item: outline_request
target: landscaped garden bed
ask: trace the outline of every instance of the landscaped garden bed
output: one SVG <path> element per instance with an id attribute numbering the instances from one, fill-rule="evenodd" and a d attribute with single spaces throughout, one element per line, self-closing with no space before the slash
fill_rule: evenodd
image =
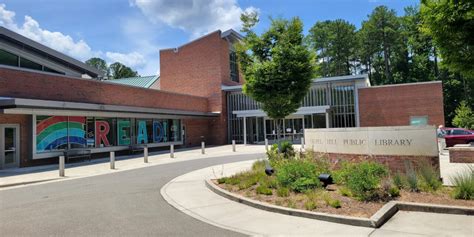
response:
<path id="1" fill-rule="evenodd" d="M 380 209 L 383 205 L 392 200 L 408 202 L 474 207 L 474 178 L 473 169 L 469 174 L 459 175 L 454 182 L 458 187 L 445 187 L 441 184 L 438 171 L 426 163 L 418 169 L 407 163 L 405 173 L 392 173 L 383 165 L 374 162 L 346 163 L 339 164 L 337 167 L 322 156 L 317 156 L 312 152 L 298 153 L 293 150 L 291 144 L 283 143 L 280 153 L 275 145 L 267 154 L 269 159 L 267 166 L 263 160 L 255 162 L 250 170 L 228 177 L 212 180 L 221 188 L 248 198 L 280 206 L 319 212 L 357 217 L 370 217 Z M 321 173 L 330 174 L 334 178 L 335 184 L 324 187 L 318 178 Z M 265 169 L 269 164 L 276 172 L 270 176 L 265 174 Z"/>

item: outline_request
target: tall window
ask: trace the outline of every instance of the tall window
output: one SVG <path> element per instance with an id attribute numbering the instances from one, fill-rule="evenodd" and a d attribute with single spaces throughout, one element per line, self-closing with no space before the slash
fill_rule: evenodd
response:
<path id="1" fill-rule="evenodd" d="M 237 61 L 237 56 L 235 52 L 231 51 L 229 55 L 230 55 L 230 76 L 232 81 L 239 82 L 239 73 Z"/>
<path id="2" fill-rule="evenodd" d="M 18 66 L 19 61 L 17 55 L 13 54 L 2 49 L 0 49 L 0 64 L 4 65 L 13 66 Z"/>

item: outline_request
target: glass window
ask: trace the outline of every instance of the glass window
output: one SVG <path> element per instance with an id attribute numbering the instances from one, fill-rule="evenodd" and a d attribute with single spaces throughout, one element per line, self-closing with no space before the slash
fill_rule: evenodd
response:
<path id="1" fill-rule="evenodd" d="M 452 135 L 468 135 L 472 134 L 470 132 L 458 129 L 454 129 L 452 132 Z"/>
<path id="2" fill-rule="evenodd" d="M 45 72 L 55 73 L 60 74 L 64 74 L 62 75 L 66 74 L 64 72 L 60 72 L 56 70 L 52 69 L 48 67 L 44 66 L 43 69 Z"/>
<path id="3" fill-rule="evenodd" d="M 83 148 L 87 147 L 86 126 L 86 117 L 68 117 L 68 136 L 69 148 L 73 149 L 76 148 Z"/>
<path id="4" fill-rule="evenodd" d="M 43 66 L 39 64 L 25 58 L 21 57 L 20 60 L 20 67 L 25 68 L 36 70 L 43 70 Z"/>
<path id="5" fill-rule="evenodd" d="M 95 147 L 95 122 L 93 117 L 87 117 L 86 124 L 86 143 L 88 148 L 92 148 Z"/>
<path id="6" fill-rule="evenodd" d="M 174 119 L 169 121 L 171 125 L 170 128 L 170 141 L 180 141 L 181 139 L 181 129 L 180 120 L 176 119 Z"/>
<path id="7" fill-rule="evenodd" d="M 114 146 L 117 144 L 116 129 L 116 119 L 114 118 L 103 118 L 97 117 L 99 118 L 95 118 L 95 124 L 94 122 L 95 128 L 95 146 L 98 147 L 103 147 Z"/>
<path id="8" fill-rule="evenodd" d="M 45 152 L 60 150 L 68 148 L 68 116 L 37 116 L 36 123 L 36 151 L 40 153 Z"/>
<path id="9" fill-rule="evenodd" d="M 0 64 L 5 65 L 11 66 L 15 66 L 18 67 L 18 56 L 2 49 L 0 49 Z"/>
<path id="10" fill-rule="evenodd" d="M 235 52 L 231 51 L 229 55 L 230 55 L 230 76 L 232 81 L 239 82 L 239 73 L 238 69 L 237 56 Z"/>
<path id="11" fill-rule="evenodd" d="M 118 145 L 121 146 L 126 145 L 130 145 L 132 140 L 131 122 L 130 119 L 117 119 L 117 137 Z"/>

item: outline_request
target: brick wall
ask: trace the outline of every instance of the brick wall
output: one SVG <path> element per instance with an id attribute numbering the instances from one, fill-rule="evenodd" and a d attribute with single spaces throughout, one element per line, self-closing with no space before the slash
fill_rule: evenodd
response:
<path id="1" fill-rule="evenodd" d="M 472 146 L 470 147 L 450 147 L 449 150 L 449 154 L 450 162 L 453 163 L 474 163 L 474 147 Z"/>
<path id="2" fill-rule="evenodd" d="M 377 86 L 358 89 L 359 98 L 360 126 L 364 127 L 373 126 L 399 126 L 410 125 L 410 116 L 428 116 L 428 125 L 444 125 L 444 117 L 442 83 L 438 81 L 436 82 L 406 84 L 383 86 Z"/>
<path id="3" fill-rule="evenodd" d="M 227 40 L 221 38 L 221 31 L 216 31 L 180 47 L 176 50 L 170 49 L 160 51 L 160 86 L 161 90 L 176 92 L 205 97 L 209 99 L 209 111 L 221 113 L 220 117 L 212 120 L 209 123 L 210 132 L 206 139 L 213 144 L 225 144 L 227 136 L 227 122 L 226 99 L 225 95 L 221 88 L 222 85 L 240 85 L 243 81 L 241 76 L 240 84 L 230 80 L 229 48 L 230 46 Z"/>
<path id="4" fill-rule="evenodd" d="M 208 112 L 208 101 L 206 98 L 141 88 L 126 86 L 87 79 L 72 78 L 41 73 L 37 73 L 5 68 L 0 68 L 0 96 L 9 97 L 64 101 L 90 103 L 119 105 L 182 110 Z"/>

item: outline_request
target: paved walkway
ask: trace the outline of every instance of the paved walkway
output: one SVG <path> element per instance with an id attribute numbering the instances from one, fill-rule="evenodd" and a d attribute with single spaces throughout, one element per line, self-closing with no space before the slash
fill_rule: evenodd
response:
<path id="1" fill-rule="evenodd" d="M 253 161 L 246 161 L 214 166 L 191 172 L 173 179 L 160 190 L 166 201 L 179 210 L 197 219 L 219 227 L 250 235 L 265 236 L 381 236 L 430 236 L 435 235 L 458 236 L 473 236 L 474 217 L 470 216 L 409 212 L 399 212 L 392 219 L 379 229 L 346 225 L 268 212 L 235 202 L 220 196 L 209 190 L 204 183 L 205 179 L 227 176 L 250 168 Z"/>
<path id="2" fill-rule="evenodd" d="M 90 162 L 87 161 L 69 164 L 66 164 L 65 177 L 59 177 L 58 164 L 21 168 L 0 170 L 0 189 L 7 189 L 22 186 L 28 184 L 30 185 L 36 183 L 53 182 L 88 177 L 96 175 L 109 174 L 117 172 L 163 164 L 186 161 L 212 158 L 235 155 L 256 154 L 264 154 L 266 148 L 261 145 L 236 145 L 236 152 L 232 152 L 232 145 L 223 145 L 225 146 L 210 147 L 205 149 L 206 154 L 202 155 L 200 148 L 196 149 L 183 149 L 175 151 L 175 158 L 170 158 L 168 150 L 149 154 L 148 163 L 144 163 L 143 155 L 133 156 L 124 156 L 116 157 L 115 166 L 114 170 L 110 170 L 109 158 L 95 159 Z"/>

